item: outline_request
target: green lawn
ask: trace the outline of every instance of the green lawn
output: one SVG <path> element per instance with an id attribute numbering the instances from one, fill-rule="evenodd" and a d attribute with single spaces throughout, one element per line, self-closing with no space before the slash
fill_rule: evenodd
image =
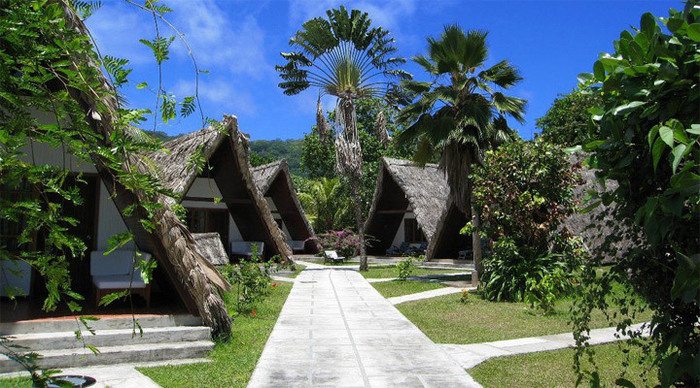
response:
<path id="1" fill-rule="evenodd" d="M 435 342 L 462 344 L 485 342 L 570 332 L 569 315 L 570 300 L 559 301 L 556 306 L 556 313 L 544 316 L 532 310 L 524 303 L 492 302 L 484 300 L 473 294 L 467 304 L 460 303 L 461 294 L 453 294 L 424 300 L 399 304 L 397 308 L 410 320 Z M 612 326 L 600 311 L 594 311 L 591 328 L 598 328 Z M 639 322 L 650 319 L 651 311 L 637 317 Z"/>
<path id="2" fill-rule="evenodd" d="M 393 265 L 391 266 L 382 266 L 370 267 L 368 271 L 361 272 L 365 278 L 394 278 L 398 277 L 398 269 Z M 432 269 L 418 268 L 413 271 L 412 276 L 426 275 L 433 274 L 444 274 L 457 273 L 464 272 L 464 270 L 454 269 Z"/>
<path id="3" fill-rule="evenodd" d="M 283 305 L 293 285 L 278 282 L 267 299 L 256 308 L 256 317 L 246 316 L 239 316 L 233 321 L 232 338 L 229 343 L 218 343 L 210 354 L 212 362 L 200 364 L 146 368 L 138 369 L 163 387 L 190 387 L 194 386 L 219 387 L 245 387 L 254 369 L 258 359 L 272 330 Z"/>
<path id="4" fill-rule="evenodd" d="M 496 358 L 487 361 L 469 370 L 470 374 L 485 387 L 572 387 L 576 385 L 576 377 L 573 367 L 574 349 L 559 350 Z M 645 369 L 639 362 L 641 354 L 639 348 L 632 348 L 630 352 L 630 364 L 626 369 L 622 366 L 625 356 L 617 343 L 595 346 L 595 359 L 601 378 L 601 386 L 615 386 L 614 382 L 620 375 L 623 369 L 626 373 L 624 377 L 634 383 L 636 387 L 654 386 L 659 383 L 655 371 L 650 371 L 647 375 L 648 381 L 644 381 L 639 376 Z M 589 385 L 584 380 L 581 385 Z M 586 362 L 586 369 L 591 365 Z"/>
<path id="5" fill-rule="evenodd" d="M 295 263 L 294 266 L 295 266 L 295 270 L 294 272 L 289 274 L 284 274 L 278 276 L 281 276 L 291 278 L 295 278 L 307 267 L 301 264 Z"/>
<path id="6" fill-rule="evenodd" d="M 372 283 L 373 287 L 378 290 L 380 294 L 387 298 L 405 295 L 436 289 L 445 287 L 441 284 L 436 282 L 412 281 L 414 280 L 399 281 L 395 280 L 395 281 Z"/>

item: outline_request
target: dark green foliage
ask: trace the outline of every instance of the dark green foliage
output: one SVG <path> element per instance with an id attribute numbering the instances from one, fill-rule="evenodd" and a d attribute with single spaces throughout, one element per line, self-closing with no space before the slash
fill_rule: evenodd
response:
<path id="1" fill-rule="evenodd" d="M 536 125 L 541 131 L 541 137 L 548 142 L 565 146 L 573 146 L 586 144 L 594 138 L 596 126 L 591 118 L 589 110 L 599 104 L 601 100 L 599 93 L 592 91 L 573 91 L 565 95 L 562 95 L 555 99 L 552 105 L 545 115 L 536 120 Z"/>
<path id="2" fill-rule="evenodd" d="M 617 216 L 636 224 L 638 230 L 625 236 L 623 230 L 614 230 L 610 237 L 626 237 L 634 242 L 632 249 L 603 276 L 587 271 L 574 320 L 579 344 L 583 345 L 587 339 L 585 334 L 592 309 L 605 307 L 611 281 L 624 282 L 639 292 L 653 310 L 651 343 L 644 348 L 653 366 L 659 367 L 660 385 L 700 386 L 700 331 L 697 325 L 700 314 L 700 152 L 700 86 L 698 82 L 700 71 L 700 12 L 695 1 L 689 1 L 683 12 L 671 10 L 660 26 L 657 18 L 649 13 L 642 15 L 639 29 L 623 31 L 614 45 L 615 53 L 602 55 L 594 64 L 593 73 L 581 76 L 589 87 L 602 93 L 602 105 L 592 111 L 600 129 L 598 138 L 584 147 L 592 152 L 590 163 L 598 172 L 599 178 L 615 180 L 619 184 L 596 198 L 606 204 L 613 201 L 617 203 Z M 632 314 L 637 308 L 633 302 L 625 299 L 624 304 Z M 620 318 L 619 327 L 625 329 L 629 321 Z M 577 355 L 583 357 L 583 347 Z M 579 370 L 583 378 L 587 371 Z"/>
<path id="3" fill-rule="evenodd" d="M 486 41 L 487 33 L 480 31 L 465 31 L 457 25 L 447 25 L 439 38 L 428 37 L 428 55 L 414 57 L 414 61 L 426 71 L 432 82 L 408 80 L 402 82 L 402 86 L 411 96 L 410 103 L 403 108 L 398 120 L 407 127 L 397 135 L 398 143 L 405 146 L 410 144 L 414 149 L 413 158 L 421 164 L 439 158 L 441 168 L 446 172 L 451 194 L 458 208 L 465 214 L 470 214 L 470 184 L 468 177 L 473 164 L 479 164 L 485 150 L 519 137 L 507 126 L 507 116 L 522 122 L 526 101 L 522 99 L 505 95 L 504 91 L 522 80 L 517 69 L 504 59 L 491 67 L 485 68 L 488 51 Z"/>
<path id="4" fill-rule="evenodd" d="M 487 151 L 484 164 L 476 169 L 472 177 L 474 184 L 473 200 L 476 208 L 480 210 L 482 220 L 481 231 L 482 236 L 494 241 L 492 253 L 484 259 L 484 272 L 481 279 L 484 296 L 491 300 L 523 301 L 530 290 L 534 293 L 528 300 L 549 312 L 552 299 L 566 293 L 570 288 L 572 276 L 578 267 L 582 252 L 578 248 L 579 244 L 560 228 L 563 220 L 574 211 L 573 189 L 577 176 L 568 161 L 567 155 L 558 147 L 540 140 L 532 142 L 519 141 L 504 145 L 493 151 Z M 470 232 L 471 224 L 467 224 L 466 232 Z"/>
<path id="5" fill-rule="evenodd" d="M 275 140 L 252 140 L 250 143 L 251 156 L 250 157 L 252 166 L 257 166 L 279 160 L 286 160 L 292 175 L 304 175 L 301 165 L 302 157 L 302 140 L 296 139 L 283 140 L 277 139 Z"/>
<path id="6" fill-rule="evenodd" d="M 332 140 L 321 141 L 317 133 L 312 132 L 304 136 L 302 142 L 301 165 L 302 171 L 305 176 L 311 179 L 328 178 L 332 178 L 336 176 L 335 165 L 335 151 Z"/>

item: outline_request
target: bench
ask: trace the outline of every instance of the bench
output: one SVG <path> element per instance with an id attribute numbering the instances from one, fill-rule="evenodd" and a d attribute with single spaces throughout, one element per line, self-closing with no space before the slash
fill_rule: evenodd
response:
<path id="1" fill-rule="evenodd" d="M 335 251 L 324 251 L 324 254 L 325 262 L 337 263 L 341 263 L 344 261 L 345 257 L 338 256 L 337 252 Z"/>
<path id="2" fill-rule="evenodd" d="M 145 300 L 148 308 L 150 306 L 150 295 L 151 287 L 142 278 L 140 270 L 134 268 L 135 260 L 134 256 L 136 252 L 128 250 L 116 250 L 105 256 L 103 251 L 93 251 L 90 255 L 90 272 L 95 290 L 96 302 L 97 306 L 102 297 L 111 293 L 130 289 L 132 294 L 136 294 L 142 296 Z M 142 260 L 151 260 L 151 255 L 147 253 L 141 253 Z"/>

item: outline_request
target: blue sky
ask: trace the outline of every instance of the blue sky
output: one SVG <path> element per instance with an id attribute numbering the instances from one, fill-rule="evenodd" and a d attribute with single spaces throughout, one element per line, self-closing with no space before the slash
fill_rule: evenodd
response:
<path id="1" fill-rule="evenodd" d="M 535 120 L 543 115 L 557 95 L 574 89 L 578 73 L 590 71 L 599 53 L 612 51 L 612 42 L 622 30 L 638 25 L 640 17 L 646 11 L 665 17 L 669 7 L 682 8 L 681 1 L 662 0 L 573 1 L 430 1 L 400 0 L 339 2 L 332 0 L 315 1 L 293 0 L 289 1 L 171 0 L 165 2 L 175 11 L 168 17 L 186 36 L 200 67 L 210 72 L 200 77 L 200 96 L 205 116 L 219 120 L 225 113 L 237 115 L 241 129 L 250 134 L 252 139 L 301 138 L 313 126 L 317 91 L 308 91 L 296 96 L 285 96 L 277 85 L 280 80 L 273 66 L 282 62 L 278 53 L 289 50 L 288 40 L 306 19 L 323 15 L 325 10 L 342 4 L 368 12 L 375 23 L 389 29 L 395 37 L 400 55 L 408 58 L 426 51 L 425 37 L 439 35 L 446 24 L 457 23 L 465 29 L 488 30 L 489 65 L 506 58 L 519 69 L 525 79 L 510 93 L 528 100 L 525 124 L 510 122 L 526 138 L 531 138 L 535 129 Z M 132 107 L 154 107 L 154 95 L 149 91 L 135 89 L 138 83 L 144 81 L 157 86 L 158 72 L 149 50 L 137 40 L 141 38 L 151 39 L 155 34 L 152 17 L 121 0 L 109 0 L 87 21 L 102 53 L 129 59 L 133 70 L 130 83 L 123 91 Z M 192 94 L 194 87 L 194 71 L 183 45 L 177 41 L 172 46 L 171 60 L 163 67 L 164 88 L 180 97 Z M 170 134 L 186 133 L 201 128 L 201 121 L 194 116 L 157 127 Z M 405 69 L 421 80 L 427 78 L 410 60 Z M 327 108 L 334 107 L 334 100 L 323 100 Z M 160 25 L 162 34 L 172 34 L 165 25 Z"/>

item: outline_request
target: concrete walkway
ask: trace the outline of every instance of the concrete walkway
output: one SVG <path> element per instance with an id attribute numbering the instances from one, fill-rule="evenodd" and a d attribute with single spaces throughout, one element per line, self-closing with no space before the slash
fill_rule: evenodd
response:
<path id="1" fill-rule="evenodd" d="M 572 332 L 562 334 L 523 338 L 483 343 L 460 345 L 445 344 L 441 345 L 463 368 L 469 369 L 491 358 L 497 357 L 552 350 L 574 347 L 575 343 Z M 617 332 L 615 327 L 596 329 L 591 330 L 589 344 L 596 345 L 627 339 L 627 336 L 622 336 Z M 648 329 L 642 324 L 631 325 L 630 329 L 634 331 L 640 331 L 644 329 L 643 335 L 648 335 Z"/>
<path id="2" fill-rule="evenodd" d="M 356 271 L 310 265 L 297 278 L 253 374 L 248 387 L 313 386 L 376 387 L 479 387 L 462 367 L 445 353 L 442 348 L 431 341 L 384 298 Z"/>
<path id="3" fill-rule="evenodd" d="M 427 299 L 440 296 L 453 294 L 457 293 L 461 293 L 464 288 L 450 287 L 445 287 L 417 293 L 409 294 L 396 297 L 392 297 L 387 299 L 391 304 L 395 305 L 406 302 Z M 477 289 L 475 287 L 471 287 L 466 289 L 470 291 Z"/>

